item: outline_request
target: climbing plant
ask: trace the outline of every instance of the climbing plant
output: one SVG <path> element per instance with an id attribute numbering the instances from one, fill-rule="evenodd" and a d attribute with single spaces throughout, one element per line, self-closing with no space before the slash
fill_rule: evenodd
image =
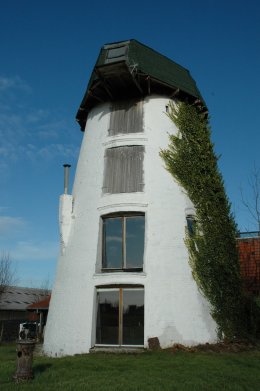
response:
<path id="1" fill-rule="evenodd" d="M 178 131 L 176 135 L 170 135 L 170 143 L 167 149 L 161 151 L 160 155 L 164 160 L 167 169 L 184 189 L 196 209 L 196 220 L 195 228 L 191 234 L 187 232 L 185 241 L 189 252 L 189 260 L 194 278 L 200 290 L 208 300 L 211 306 L 211 313 L 218 326 L 219 336 L 232 337 L 241 335 L 242 331 L 241 314 L 242 297 L 239 264 L 236 242 L 237 229 L 225 191 L 222 177 L 217 165 L 218 159 L 214 152 L 214 147 L 210 138 L 210 129 L 207 117 L 196 106 L 182 102 L 176 105 L 170 104 L 168 115 L 177 127 Z"/>

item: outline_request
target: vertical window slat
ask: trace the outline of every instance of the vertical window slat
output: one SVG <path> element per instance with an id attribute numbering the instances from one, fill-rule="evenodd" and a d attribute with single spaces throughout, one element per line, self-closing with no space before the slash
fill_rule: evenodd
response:
<path id="1" fill-rule="evenodd" d="M 108 132 L 110 136 L 121 134 L 134 133 L 143 132 L 143 101 L 129 100 L 131 101 L 122 101 L 113 103 L 111 108 L 110 123 Z"/>
<path id="2" fill-rule="evenodd" d="M 104 172 L 103 193 L 124 193 L 139 192 L 143 191 L 143 168 L 144 146 L 124 146 L 122 147 L 118 147 L 107 149 L 105 153 L 105 167 Z"/>

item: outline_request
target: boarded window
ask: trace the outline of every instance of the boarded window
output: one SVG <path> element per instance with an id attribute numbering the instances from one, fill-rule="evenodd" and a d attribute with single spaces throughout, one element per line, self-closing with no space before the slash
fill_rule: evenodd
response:
<path id="1" fill-rule="evenodd" d="M 118 134 L 135 133 L 139 132 L 143 132 L 143 101 L 129 100 L 131 101 L 122 101 L 114 103 L 112 107 L 110 119 L 109 134 L 111 136 Z"/>
<path id="2" fill-rule="evenodd" d="M 143 191 L 143 168 L 144 146 L 124 146 L 120 147 L 106 149 L 105 156 L 104 184 L 103 189 L 103 193 L 126 193 Z"/>

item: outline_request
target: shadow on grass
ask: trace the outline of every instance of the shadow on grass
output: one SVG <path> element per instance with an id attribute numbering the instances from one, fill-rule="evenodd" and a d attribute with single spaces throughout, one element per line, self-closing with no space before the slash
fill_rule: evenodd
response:
<path id="1" fill-rule="evenodd" d="M 52 364 L 48 363 L 44 364 L 40 364 L 33 366 L 33 373 L 34 377 L 41 374 L 42 373 L 52 367 Z M 10 386 L 13 384 L 17 384 L 14 377 L 15 375 L 15 371 L 13 372 L 11 376 L 7 376 L 5 380 L 4 379 L 0 379 L 0 390 L 5 389 L 2 387 L 6 386 Z M 32 382 L 34 380 L 32 379 L 30 380 L 24 381 L 19 384 L 28 384 Z"/>
<path id="2" fill-rule="evenodd" d="M 48 363 L 44 364 L 36 364 L 33 368 L 34 375 L 40 374 L 42 373 L 51 367 L 52 367 L 52 364 Z"/>

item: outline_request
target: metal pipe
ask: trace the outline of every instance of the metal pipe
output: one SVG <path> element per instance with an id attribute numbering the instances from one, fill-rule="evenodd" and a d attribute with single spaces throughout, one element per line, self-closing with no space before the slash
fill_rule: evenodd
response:
<path id="1" fill-rule="evenodd" d="M 69 164 L 65 164 L 63 165 L 64 169 L 64 194 L 68 194 L 69 188 L 69 168 L 72 166 Z"/>

